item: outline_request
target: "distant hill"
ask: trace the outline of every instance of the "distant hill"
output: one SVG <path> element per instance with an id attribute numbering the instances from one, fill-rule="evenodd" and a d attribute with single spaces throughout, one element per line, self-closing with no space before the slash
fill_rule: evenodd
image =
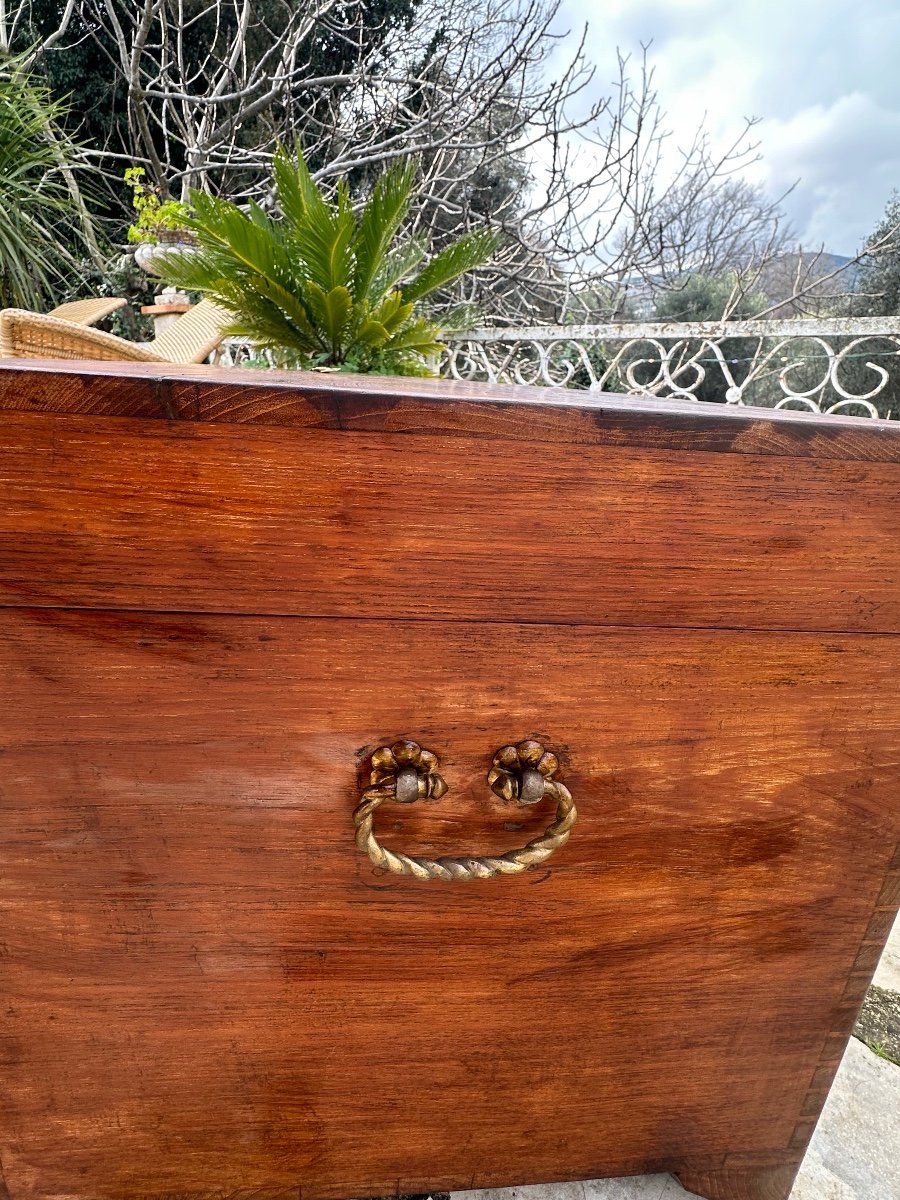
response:
<path id="1" fill-rule="evenodd" d="M 859 264 L 850 257 L 823 251 L 799 251 L 779 255 L 762 269 L 757 287 L 773 304 L 784 302 L 777 310 L 768 315 L 774 318 L 787 317 L 813 312 L 818 308 L 855 289 L 859 273 Z M 790 299 L 802 291 L 804 296 L 797 300 Z"/>

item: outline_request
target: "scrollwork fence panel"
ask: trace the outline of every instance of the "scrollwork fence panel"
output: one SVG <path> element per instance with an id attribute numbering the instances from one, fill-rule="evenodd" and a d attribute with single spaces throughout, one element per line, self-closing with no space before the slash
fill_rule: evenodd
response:
<path id="1" fill-rule="evenodd" d="M 717 400 L 729 404 L 808 409 L 814 412 L 897 417 L 900 402 L 900 318 L 823 319 L 610 325 L 508 329 L 482 329 L 452 341 L 442 363 L 442 373 L 449 378 L 528 384 L 547 387 L 630 392 L 651 396 Z"/>
<path id="2" fill-rule="evenodd" d="M 548 387 L 638 393 L 649 397 L 720 401 L 729 404 L 803 409 L 823 413 L 895 418 L 900 417 L 900 317 L 892 318 L 812 318 L 772 321 L 584 325 L 567 327 L 485 328 L 451 340 L 441 363 L 441 374 L 447 378 Z M 273 366 L 272 357 L 236 339 L 227 339 L 216 360 L 226 366 Z"/>

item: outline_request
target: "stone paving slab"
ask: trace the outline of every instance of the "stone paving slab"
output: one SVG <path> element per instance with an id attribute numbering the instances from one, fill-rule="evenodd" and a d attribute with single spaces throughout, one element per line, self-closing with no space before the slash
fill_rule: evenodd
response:
<path id="1" fill-rule="evenodd" d="M 900 914 L 896 922 L 873 980 L 874 985 L 900 993 Z"/>
<path id="2" fill-rule="evenodd" d="M 856 1039 L 851 1039 L 830 1095 L 792 1193 L 791 1200 L 900 1200 L 900 1066 L 878 1057 Z"/>

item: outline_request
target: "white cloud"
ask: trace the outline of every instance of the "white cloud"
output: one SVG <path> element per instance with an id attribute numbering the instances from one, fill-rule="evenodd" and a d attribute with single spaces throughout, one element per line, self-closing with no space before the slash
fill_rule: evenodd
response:
<path id="1" fill-rule="evenodd" d="M 800 110 L 783 120 L 776 118 L 766 121 L 764 174 L 772 191 L 778 192 L 798 178 L 800 182 L 788 202 L 795 223 L 806 230 L 804 241 L 811 246 L 825 242 L 838 252 L 850 253 L 858 248 L 879 221 L 891 190 L 900 184 L 900 109 L 884 109 L 872 96 L 853 91 L 828 105 L 814 105 Z"/>
<path id="2" fill-rule="evenodd" d="M 607 79 L 613 46 L 636 53 L 648 41 L 661 102 L 674 132 L 686 141 L 704 118 L 713 136 L 721 143 L 739 132 L 744 118 L 756 116 L 764 163 L 754 171 L 776 194 L 800 179 L 784 206 L 805 245 L 820 244 L 837 253 L 852 253 L 877 224 L 892 189 L 900 186 L 900 9 L 895 0 L 820 0 L 814 7 L 801 0 L 707 0 L 605 0 L 599 11 L 584 0 L 568 0 L 563 14 L 569 25 L 590 24 L 588 50 L 601 67 L 597 80 Z"/>

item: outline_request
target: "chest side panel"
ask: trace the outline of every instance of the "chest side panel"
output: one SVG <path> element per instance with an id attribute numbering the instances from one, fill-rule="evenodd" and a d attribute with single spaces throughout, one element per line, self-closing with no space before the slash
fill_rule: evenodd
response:
<path id="1" fill-rule="evenodd" d="M 177 615 L 37 609 L 0 611 L 0 674 L 6 690 L 0 770 L 0 935 L 3 993 L 0 1157 L 13 1200 L 77 1194 L 105 1198 L 221 1195 L 333 1197 L 629 1173 L 695 1160 L 714 1169 L 732 1154 L 784 1153 L 801 1144 L 896 907 L 899 817 L 895 694 L 900 648 L 891 636 Z M 379 876 L 353 846 L 360 759 L 382 741 L 414 736 L 439 753 L 451 791 L 438 805 L 383 808 L 378 829 L 387 845 L 428 854 L 501 851 L 541 831 L 549 813 L 503 807 L 483 782 L 496 747 L 531 734 L 557 749 L 581 816 L 569 844 L 543 868 L 520 877 L 452 885 Z"/>

